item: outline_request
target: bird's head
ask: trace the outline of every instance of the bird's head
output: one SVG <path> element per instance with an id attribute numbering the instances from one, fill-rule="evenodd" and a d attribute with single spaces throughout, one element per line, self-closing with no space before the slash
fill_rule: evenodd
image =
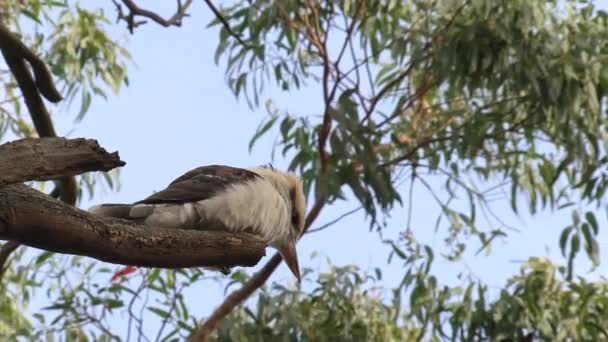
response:
<path id="1" fill-rule="evenodd" d="M 289 218 L 285 227 L 280 227 L 278 234 L 269 241 L 269 245 L 277 249 L 289 268 L 300 282 L 300 274 L 297 253 L 295 245 L 303 231 L 305 223 L 306 200 L 301 179 L 290 173 L 286 173 L 278 171 L 271 167 L 262 167 L 255 170 L 260 175 L 272 183 L 282 196 L 284 200 L 289 213 Z"/>

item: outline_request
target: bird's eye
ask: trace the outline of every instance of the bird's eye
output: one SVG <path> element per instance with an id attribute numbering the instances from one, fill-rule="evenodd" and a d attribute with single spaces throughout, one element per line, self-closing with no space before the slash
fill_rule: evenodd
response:
<path id="1" fill-rule="evenodd" d="M 300 215 L 299 211 L 297 210 L 296 193 L 296 188 L 292 187 L 290 190 L 291 210 L 292 208 L 291 219 L 292 227 L 297 233 L 300 229 L 300 226 L 302 218 Z"/>
<path id="2" fill-rule="evenodd" d="M 299 217 L 297 211 L 294 210 L 292 213 L 291 222 L 292 220 L 292 225 L 297 228 L 299 224 Z"/>

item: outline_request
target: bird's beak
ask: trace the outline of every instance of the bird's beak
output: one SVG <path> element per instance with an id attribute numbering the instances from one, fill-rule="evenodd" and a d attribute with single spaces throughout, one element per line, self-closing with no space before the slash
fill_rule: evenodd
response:
<path id="1" fill-rule="evenodd" d="M 280 254 L 285 261 L 287 265 L 296 278 L 299 283 L 301 280 L 298 262 L 297 254 L 295 246 L 295 241 L 292 240 L 281 245 L 278 249 Z"/>

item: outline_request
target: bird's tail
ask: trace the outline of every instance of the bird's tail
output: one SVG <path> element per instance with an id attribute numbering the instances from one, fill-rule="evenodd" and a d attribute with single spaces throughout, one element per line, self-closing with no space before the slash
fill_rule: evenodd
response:
<path id="1" fill-rule="evenodd" d="M 130 212 L 134 205 L 124 204 L 102 204 L 91 207 L 88 211 L 93 214 L 101 216 L 111 217 L 125 219 L 132 219 Z"/>

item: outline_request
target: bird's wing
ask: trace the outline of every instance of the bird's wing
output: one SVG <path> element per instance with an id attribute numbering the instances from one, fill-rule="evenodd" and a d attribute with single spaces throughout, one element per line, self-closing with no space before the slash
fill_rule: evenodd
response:
<path id="1" fill-rule="evenodd" d="M 177 178 L 165 189 L 152 195 L 145 199 L 137 202 L 134 204 L 150 204 L 183 203 L 199 201 L 210 198 L 216 193 L 232 185 L 252 181 L 261 177 L 256 173 L 245 169 L 219 165 L 209 165 L 194 169 Z"/>

